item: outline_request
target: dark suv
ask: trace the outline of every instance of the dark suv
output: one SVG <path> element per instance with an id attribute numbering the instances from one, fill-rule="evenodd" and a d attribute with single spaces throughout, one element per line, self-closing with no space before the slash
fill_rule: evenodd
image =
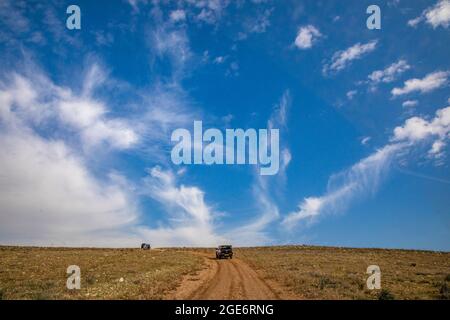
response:
<path id="1" fill-rule="evenodd" d="M 216 248 L 216 257 L 217 259 L 228 258 L 228 256 L 231 260 L 233 256 L 232 246 L 230 245 L 221 245 Z"/>

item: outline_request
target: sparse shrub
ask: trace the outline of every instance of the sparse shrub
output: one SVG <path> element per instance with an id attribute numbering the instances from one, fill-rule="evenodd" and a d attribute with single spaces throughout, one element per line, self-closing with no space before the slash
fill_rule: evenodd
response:
<path id="1" fill-rule="evenodd" d="M 450 298 L 450 292 L 449 287 L 446 282 L 443 282 L 441 285 L 439 291 L 441 300 L 442 299 L 449 300 Z"/>
<path id="2" fill-rule="evenodd" d="M 450 274 L 447 274 L 446 278 L 445 276 L 445 281 L 450 282 Z"/>
<path id="3" fill-rule="evenodd" d="M 89 276 L 88 276 L 86 280 L 87 284 L 90 285 L 94 285 L 95 283 L 95 277 Z"/>
<path id="4" fill-rule="evenodd" d="M 0 288 L 0 300 L 3 300 L 4 296 L 4 292 L 3 289 Z"/>
<path id="5" fill-rule="evenodd" d="M 378 296 L 378 300 L 394 300 L 395 298 L 393 294 L 388 290 L 386 289 L 382 289 L 379 294 Z"/>
<path id="6" fill-rule="evenodd" d="M 44 292 L 37 292 L 33 294 L 32 299 L 37 300 L 48 300 L 50 299 L 50 295 L 49 297 L 48 293 Z"/>
<path id="7" fill-rule="evenodd" d="M 335 283 L 328 278 L 323 276 L 322 275 L 319 279 L 319 281 L 318 286 L 320 290 L 322 290 L 326 287 L 334 287 Z"/>
<path id="8" fill-rule="evenodd" d="M 416 267 L 416 263 L 412 263 L 410 264 L 412 267 Z"/>

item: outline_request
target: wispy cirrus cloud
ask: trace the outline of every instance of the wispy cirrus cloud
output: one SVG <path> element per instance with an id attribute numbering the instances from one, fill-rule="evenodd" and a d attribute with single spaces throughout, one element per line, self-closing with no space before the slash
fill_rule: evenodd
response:
<path id="1" fill-rule="evenodd" d="M 370 142 L 371 138 L 372 137 L 367 136 L 362 138 L 361 139 L 361 143 L 362 145 L 366 145 Z"/>
<path id="2" fill-rule="evenodd" d="M 188 37 L 185 29 L 181 28 L 174 28 L 164 23 L 151 32 L 151 48 L 157 58 L 162 59 L 168 57 L 172 67 L 170 68 L 173 81 L 177 82 L 185 76 L 188 68 L 188 62 L 192 60 L 193 54 L 190 48 L 189 38 Z"/>
<path id="3" fill-rule="evenodd" d="M 199 22 L 213 25 L 218 23 L 221 19 L 224 13 L 224 11 L 228 6 L 231 2 L 228 0 L 199 0 L 201 1 L 193 0 L 189 0 L 185 1 L 193 8 L 193 15 L 195 20 Z"/>
<path id="4" fill-rule="evenodd" d="M 254 17 L 246 19 L 243 23 L 243 30 L 238 33 L 238 40 L 242 40 L 247 39 L 250 34 L 255 34 L 264 33 L 269 28 L 271 23 L 270 19 L 273 9 L 274 8 L 270 9 L 258 10 Z"/>
<path id="5" fill-rule="evenodd" d="M 185 11 L 181 9 L 177 9 L 170 12 L 170 20 L 174 21 L 175 22 L 185 21 L 186 19 L 186 13 Z"/>
<path id="6" fill-rule="evenodd" d="M 282 145 L 281 148 L 280 168 L 278 176 L 274 177 L 264 176 L 258 174 L 260 168 L 255 168 L 254 183 L 252 187 L 252 191 L 258 211 L 258 216 L 250 221 L 237 228 L 233 229 L 230 233 L 227 233 L 226 238 L 235 239 L 242 245 L 256 245 L 269 244 L 272 240 L 267 232 L 267 228 L 272 224 L 279 219 L 280 214 L 275 199 L 276 194 L 282 189 L 286 181 L 286 171 L 292 158 L 288 145 Z M 282 95 L 279 101 L 274 107 L 271 115 L 267 122 L 267 127 L 280 129 L 281 135 L 287 130 L 288 118 L 289 110 L 292 103 L 292 98 L 288 89 Z"/>
<path id="7" fill-rule="evenodd" d="M 193 186 L 187 186 L 178 183 L 178 176 L 170 170 L 164 170 L 157 166 L 149 169 L 149 176 L 145 178 L 144 189 L 144 194 L 154 199 L 162 204 L 166 209 L 166 211 L 169 216 L 168 223 L 155 229 L 148 229 L 144 232 L 159 245 L 170 245 L 217 246 L 223 238 L 216 235 L 213 224 L 214 220 L 217 216 L 212 207 L 207 205 L 205 199 L 205 193 L 200 188 Z"/>
<path id="8" fill-rule="evenodd" d="M 147 151 L 155 146 L 161 149 L 151 151 L 151 159 L 155 162 L 169 144 L 160 137 L 172 128 L 186 122 L 191 116 L 186 107 L 186 100 L 165 89 L 151 91 L 150 97 L 142 96 L 140 92 L 127 91 L 129 98 L 140 97 L 136 103 L 142 105 L 134 108 L 135 114 L 119 117 L 105 97 L 112 93 L 108 89 L 121 87 L 108 85 L 112 79 L 97 63 L 88 66 L 81 81 L 83 85 L 77 89 L 61 86 L 51 80 L 37 68 L 28 64 L 23 73 L 2 74 L 0 86 L 0 143 L 3 149 L 0 159 L 0 203 L 1 211 L 0 242 L 18 244 L 85 246 L 135 246 L 152 232 L 158 232 L 162 237 L 161 230 L 154 230 L 141 223 L 142 214 L 137 205 L 139 181 L 129 182 L 125 175 L 105 163 L 99 168 L 91 161 L 94 153 L 98 162 L 106 155 L 109 159 L 122 152 L 133 153 L 138 156 L 148 157 Z M 177 245 L 176 239 L 184 238 L 172 229 L 167 231 L 164 244 Z M 190 196 L 194 198 L 199 195 L 191 192 Z"/>
<path id="9" fill-rule="evenodd" d="M 309 222 L 314 222 L 320 215 L 330 214 L 345 210 L 348 208 L 351 202 L 366 196 L 368 194 L 373 194 L 377 189 L 383 177 L 387 172 L 395 154 L 403 146 L 399 145 L 387 145 L 366 158 L 362 159 L 350 168 L 339 173 L 333 175 L 329 178 L 327 190 L 324 195 L 315 197 L 306 197 L 298 206 L 298 210 L 290 213 L 282 220 L 282 224 L 285 228 L 290 229 L 294 228 L 298 222 L 305 220 Z"/>
<path id="10" fill-rule="evenodd" d="M 9 119 L 8 124 L 13 121 L 22 123 L 26 125 L 39 124 L 50 121 L 59 122 L 69 130 L 73 130 L 81 137 L 84 146 L 94 146 L 104 143 L 113 148 L 124 149 L 131 147 L 137 143 L 139 138 L 137 133 L 126 119 L 108 117 L 108 109 L 103 101 L 93 98 L 94 82 L 96 87 L 102 81 L 98 66 L 94 64 L 91 68 L 84 80 L 84 86 L 81 94 L 77 94 L 68 88 L 57 86 L 42 74 L 34 75 L 29 77 L 14 73 L 7 76 L 10 86 L 3 85 L 3 117 Z"/>
<path id="11" fill-rule="evenodd" d="M 53 245 L 126 246 L 140 237 L 132 230 L 137 223 L 139 215 L 135 205 L 130 186 L 124 177 L 113 170 L 105 172 L 105 176 L 100 178 L 92 174 L 87 163 L 87 155 L 80 151 L 73 136 L 78 137 L 82 145 L 107 141 L 109 147 L 120 149 L 130 147 L 130 133 L 135 131 L 128 127 L 123 119 L 107 117 L 104 108 L 104 104 L 98 101 L 94 102 L 88 93 L 78 96 L 70 89 L 58 86 L 34 69 L 33 76 L 24 76 L 16 73 L 4 77 L 9 80 L 0 84 L 0 143 L 3 151 L 0 157 L 0 182 L 1 194 L 0 199 L 1 243 Z M 99 144 L 96 150 L 105 149 Z M 50 130 L 51 134 L 42 134 Z"/>
<path id="12" fill-rule="evenodd" d="M 392 162 L 405 150 L 416 146 L 423 142 L 427 142 L 431 147 L 426 156 L 437 158 L 442 157 L 444 148 L 450 136 L 450 106 L 437 111 L 435 117 L 429 121 L 419 117 L 413 117 L 406 120 L 404 124 L 395 128 L 389 143 L 367 157 L 359 161 L 348 169 L 331 176 L 328 181 L 327 191 L 323 195 L 307 197 L 299 203 L 297 210 L 290 213 L 282 219 L 282 225 L 289 229 L 293 228 L 301 221 L 313 222 L 322 215 L 331 214 L 347 209 L 351 203 L 376 192 L 383 179 L 390 170 Z"/>

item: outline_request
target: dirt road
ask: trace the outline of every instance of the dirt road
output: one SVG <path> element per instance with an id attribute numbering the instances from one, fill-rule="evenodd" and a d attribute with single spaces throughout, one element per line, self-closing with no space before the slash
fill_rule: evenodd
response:
<path id="1" fill-rule="evenodd" d="M 205 256 L 205 261 L 208 267 L 203 270 L 195 277 L 191 277 L 184 280 L 176 292 L 168 297 L 171 299 L 183 299 L 204 300 L 215 299 L 219 300 L 224 299 L 253 299 L 257 300 L 266 299 L 290 299 L 286 295 L 280 292 L 280 288 L 274 288 L 274 284 L 269 284 L 258 276 L 255 270 L 241 260 L 236 258 L 219 260 L 209 256 Z"/>

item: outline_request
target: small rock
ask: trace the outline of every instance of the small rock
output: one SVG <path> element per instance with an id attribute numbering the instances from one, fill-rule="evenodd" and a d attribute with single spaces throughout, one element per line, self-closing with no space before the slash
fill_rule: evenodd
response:
<path id="1" fill-rule="evenodd" d="M 119 282 L 123 282 L 124 280 L 124 278 L 122 276 L 119 280 Z"/>

